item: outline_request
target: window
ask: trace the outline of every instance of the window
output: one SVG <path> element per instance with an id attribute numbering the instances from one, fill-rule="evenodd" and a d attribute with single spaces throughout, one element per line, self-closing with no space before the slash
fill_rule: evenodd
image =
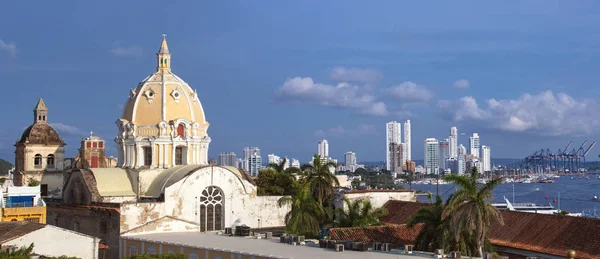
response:
<path id="1" fill-rule="evenodd" d="M 197 253 L 193 252 L 192 252 L 188 254 L 188 259 L 199 259 L 199 255 Z"/>
<path id="2" fill-rule="evenodd" d="M 98 145 L 99 148 L 103 148 L 103 143 L 105 142 L 99 142 Z"/>
<path id="3" fill-rule="evenodd" d="M 87 148 L 91 148 L 91 142 L 87 142 L 86 145 Z"/>
<path id="4" fill-rule="evenodd" d="M 129 249 L 129 255 L 137 255 L 138 253 L 137 246 L 133 245 L 131 245 Z"/>
<path id="5" fill-rule="evenodd" d="M 183 163 L 183 147 L 176 147 L 175 154 L 175 165 L 182 165 Z"/>
<path id="6" fill-rule="evenodd" d="M 155 255 L 156 254 L 156 250 L 153 246 L 149 246 L 147 249 L 147 254 Z"/>
<path id="7" fill-rule="evenodd" d="M 55 162 L 55 158 L 53 154 L 49 154 L 47 157 L 47 167 L 50 168 L 54 168 Z"/>
<path id="8" fill-rule="evenodd" d="M 145 166 L 149 166 L 152 165 L 152 151 L 150 147 L 143 147 L 144 163 Z"/>
<path id="9" fill-rule="evenodd" d="M 34 157 L 34 167 L 37 168 L 41 168 L 42 166 L 42 158 L 41 154 L 36 154 Z"/>
<path id="10" fill-rule="evenodd" d="M 97 142 L 93 142 L 92 146 L 93 148 L 97 148 Z"/>
<path id="11" fill-rule="evenodd" d="M 222 230 L 224 221 L 223 216 L 223 193 L 221 189 L 215 186 L 209 186 L 202 191 L 200 199 L 200 227 L 202 232 L 209 231 Z"/>
<path id="12" fill-rule="evenodd" d="M 185 128 L 183 124 L 179 124 L 177 128 L 177 134 L 179 137 L 184 138 Z"/>

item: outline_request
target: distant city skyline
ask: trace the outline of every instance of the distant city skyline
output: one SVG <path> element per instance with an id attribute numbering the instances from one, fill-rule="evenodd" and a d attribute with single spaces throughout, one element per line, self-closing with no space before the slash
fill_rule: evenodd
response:
<path id="1" fill-rule="evenodd" d="M 492 157 L 522 159 L 540 149 L 549 149 L 556 152 L 572 140 L 575 144 L 600 140 L 599 91 L 595 87 L 600 60 L 595 58 L 600 51 L 593 43 L 599 41 L 600 17 L 590 10 L 600 10 L 600 2 L 563 1 L 559 3 L 534 0 L 516 4 L 501 4 L 477 1 L 458 1 L 441 7 L 418 1 L 412 2 L 385 1 L 384 8 L 364 2 L 243 2 L 175 3 L 162 7 L 164 13 L 177 13 L 178 19 L 147 19 L 155 5 L 123 1 L 118 8 L 98 2 L 40 2 L 32 9 L 27 2 L 11 1 L 4 3 L 3 8 L 15 12 L 5 12 L 0 18 L 0 23 L 7 24 L 0 33 L 0 73 L 3 83 L 0 105 L 3 121 L 0 125 L 0 157 L 14 163 L 14 144 L 31 121 L 32 106 L 42 96 L 52 113 L 48 120 L 65 140 L 65 157 L 75 157 L 81 138 L 91 131 L 106 141 L 106 155 L 117 156 L 115 121 L 122 116 L 127 94 L 155 68 L 157 43 L 163 33 L 168 35 L 173 71 L 196 90 L 210 126 L 207 130 L 211 140 L 208 156 L 217 160 L 221 152 L 235 152 L 240 157 L 244 147 L 257 146 L 266 154 L 294 157 L 306 162 L 315 152 L 315 143 L 323 139 L 329 140 L 330 156 L 343 162 L 345 152 L 352 150 L 361 161 L 386 161 L 384 123 L 411 121 L 411 159 L 423 160 L 423 140 L 429 137 L 446 138 L 450 127 L 457 126 L 459 143 L 469 147 L 468 138 L 475 132 L 482 136 L 482 143 L 492 148 Z M 599 149 L 593 149 L 585 161 L 598 160 Z M 340 4 L 344 4 L 344 13 L 338 13 Z M 343 17 L 363 17 L 354 20 Z"/>

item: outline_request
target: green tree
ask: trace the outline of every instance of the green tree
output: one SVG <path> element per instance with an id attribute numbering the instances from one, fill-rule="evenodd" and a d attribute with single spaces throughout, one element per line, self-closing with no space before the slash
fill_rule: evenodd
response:
<path id="1" fill-rule="evenodd" d="M 331 173 L 330 170 L 332 168 L 336 169 L 337 164 L 331 161 L 322 161 L 320 155 L 314 154 L 313 164 L 306 164 L 302 166 L 302 170 L 305 175 L 305 180 L 310 186 L 310 188 L 313 192 L 318 204 L 322 206 L 324 201 L 332 195 L 334 191 L 334 186 L 339 186 L 339 182 L 335 174 Z"/>
<path id="2" fill-rule="evenodd" d="M 29 259 L 33 252 L 34 244 L 32 243 L 27 247 L 22 247 L 12 252 L 0 251 L 0 259 Z M 78 259 L 75 257 L 62 256 L 58 257 L 45 257 L 43 258 L 56 259 Z"/>
<path id="3" fill-rule="evenodd" d="M 291 207 L 289 212 L 285 215 L 286 231 L 288 233 L 292 233 L 302 235 L 309 237 L 315 237 L 318 233 L 321 219 L 325 218 L 325 212 L 322 206 L 320 206 L 311 194 L 310 188 L 310 184 L 303 184 L 294 196 L 287 196 L 281 197 L 278 201 L 279 206 L 282 207 L 288 205 Z"/>
<path id="4" fill-rule="evenodd" d="M 497 209 L 488 202 L 492 195 L 492 190 L 502 182 L 502 178 L 498 178 L 487 182 L 486 184 L 478 185 L 478 173 L 475 166 L 469 176 L 457 175 L 450 175 L 445 177 L 446 180 L 460 187 L 452 196 L 447 205 L 444 211 L 444 218 L 448 218 L 453 232 L 455 236 L 459 236 L 464 230 L 472 230 L 472 239 L 475 240 L 479 256 L 483 255 L 483 252 L 486 247 L 486 237 L 491 224 L 491 220 L 496 220 L 503 225 L 504 223 L 502 217 Z"/>
<path id="5" fill-rule="evenodd" d="M 436 196 L 436 201 L 433 205 L 422 208 L 411 218 L 407 225 L 410 229 L 418 224 L 423 224 L 423 226 L 415 241 L 416 245 L 416 249 L 426 251 L 432 251 L 435 249 L 443 248 L 445 245 L 445 238 L 444 238 L 446 230 L 444 220 L 443 221 L 444 204 L 440 196 Z"/>
<path id="6" fill-rule="evenodd" d="M 296 176 L 303 175 L 300 169 L 295 167 L 291 167 L 285 168 L 285 165 L 287 161 L 287 158 L 285 158 L 279 163 L 270 163 L 267 168 L 271 169 L 277 173 L 276 184 L 283 189 L 283 195 L 292 195 L 296 192 L 298 187 L 298 183 L 296 180 Z"/>
<path id="7" fill-rule="evenodd" d="M 370 200 L 359 199 L 352 201 L 345 197 L 344 198 L 344 202 L 347 208 L 346 210 L 339 208 L 336 210 L 338 217 L 338 227 L 364 227 L 383 224 L 379 220 L 380 217 L 387 215 L 388 211 L 384 208 L 374 208 Z"/>
<path id="8" fill-rule="evenodd" d="M 40 182 L 38 180 L 34 179 L 30 179 L 28 185 L 28 186 L 32 187 L 40 185 Z"/>
<path id="9" fill-rule="evenodd" d="M 255 181 L 257 186 L 257 191 L 258 195 L 283 195 L 284 189 L 278 185 L 278 173 L 269 169 L 265 169 L 260 171 Z"/>

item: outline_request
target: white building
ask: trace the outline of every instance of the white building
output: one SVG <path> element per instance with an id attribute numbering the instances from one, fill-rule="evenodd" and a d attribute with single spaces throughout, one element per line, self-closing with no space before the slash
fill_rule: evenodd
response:
<path id="1" fill-rule="evenodd" d="M 328 141 L 324 139 L 318 143 L 318 150 L 317 154 L 322 158 L 324 159 L 329 157 L 329 150 Z"/>
<path id="2" fill-rule="evenodd" d="M 473 136 L 469 138 L 469 154 L 479 158 L 480 156 L 480 139 L 478 135 L 478 133 L 473 133 Z"/>
<path id="3" fill-rule="evenodd" d="M 99 246 L 100 238 L 87 235 L 50 225 L 43 224 L 24 221 L 14 221 L 12 222 L 0 222 L 0 227 L 3 231 L 0 241 L 0 245 L 4 251 L 9 250 L 16 250 L 23 247 L 28 247 L 33 243 L 34 245 L 32 253 L 48 257 L 55 257 L 66 256 L 87 259 L 103 258 L 103 253 L 99 253 Z"/>
<path id="4" fill-rule="evenodd" d="M 290 165 L 291 167 L 300 168 L 300 161 L 297 159 L 292 158 L 291 161 L 291 165 Z"/>
<path id="5" fill-rule="evenodd" d="M 425 141 L 425 147 L 424 166 L 426 170 L 427 174 L 439 174 L 440 165 L 439 156 L 439 142 L 434 138 L 427 138 Z"/>
<path id="6" fill-rule="evenodd" d="M 410 120 L 406 120 L 404 124 L 404 142 L 405 144 L 403 148 L 404 148 L 406 156 L 404 157 L 404 161 L 411 160 L 412 162 L 411 143 L 411 125 Z"/>
<path id="7" fill-rule="evenodd" d="M 357 166 L 356 154 L 353 152 L 346 152 L 345 155 L 345 164 L 346 170 L 350 170 L 348 171 L 353 172 L 356 170 Z"/>
<path id="8" fill-rule="evenodd" d="M 449 142 L 449 154 L 451 158 L 457 158 L 458 154 L 458 132 L 456 127 L 452 127 L 450 131 Z"/>
<path id="9" fill-rule="evenodd" d="M 248 147 L 244 148 L 244 165 L 243 169 L 244 169 L 252 176 L 257 176 L 262 166 L 262 158 L 260 154 L 260 149 L 257 147 Z"/>
<path id="10" fill-rule="evenodd" d="M 482 168 L 483 172 L 487 172 L 491 171 L 491 150 L 489 146 L 482 145 L 481 149 L 482 155 L 481 159 L 482 161 Z"/>
<path id="11" fill-rule="evenodd" d="M 227 166 L 238 167 L 237 158 L 235 153 L 233 152 L 221 152 L 219 156 L 219 166 Z"/>
<path id="12" fill-rule="evenodd" d="M 459 157 L 461 155 L 464 156 L 467 154 L 466 149 L 467 148 L 463 145 L 461 143 L 458 147 L 458 151 L 457 153 Z"/>
<path id="13" fill-rule="evenodd" d="M 278 164 L 281 162 L 281 158 L 278 156 L 274 154 L 268 154 L 268 162 L 269 164 L 273 163 Z"/>
<path id="14" fill-rule="evenodd" d="M 395 143 L 400 144 L 401 142 L 401 124 L 395 121 L 391 121 L 391 122 L 386 123 L 386 168 L 388 171 L 392 171 L 392 162 L 393 157 L 390 149 L 392 143 Z"/>

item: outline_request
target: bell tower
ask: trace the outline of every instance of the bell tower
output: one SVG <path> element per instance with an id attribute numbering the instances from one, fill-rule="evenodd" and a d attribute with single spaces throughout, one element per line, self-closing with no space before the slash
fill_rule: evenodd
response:
<path id="1" fill-rule="evenodd" d="M 170 72 L 171 55 L 169 51 L 166 39 L 166 34 L 162 34 L 163 38 L 160 48 L 157 54 L 157 63 L 158 61 L 157 70 L 159 72 Z"/>
<path id="2" fill-rule="evenodd" d="M 39 98 L 39 100 L 34 110 L 34 123 L 47 123 L 47 119 L 48 109 L 44 102 L 42 98 Z"/>

